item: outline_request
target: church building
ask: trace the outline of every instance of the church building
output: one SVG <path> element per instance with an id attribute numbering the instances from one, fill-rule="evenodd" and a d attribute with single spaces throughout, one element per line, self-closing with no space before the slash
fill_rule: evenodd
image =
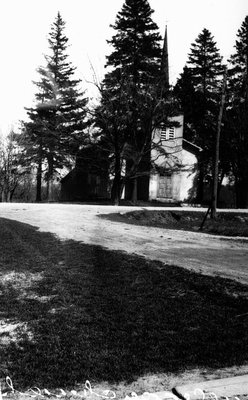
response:
<path id="1" fill-rule="evenodd" d="M 194 182 L 197 171 L 197 155 L 202 149 L 183 138 L 183 115 L 176 115 L 170 119 L 170 127 L 161 126 L 153 131 L 150 157 L 152 168 L 147 177 L 137 177 L 137 200 L 154 200 L 164 202 L 187 202 L 194 194 Z M 165 85 L 169 88 L 169 70 L 168 55 L 167 32 L 166 28 L 164 40 L 161 68 L 164 78 Z M 126 199 L 131 195 L 129 190 L 125 197 Z"/>

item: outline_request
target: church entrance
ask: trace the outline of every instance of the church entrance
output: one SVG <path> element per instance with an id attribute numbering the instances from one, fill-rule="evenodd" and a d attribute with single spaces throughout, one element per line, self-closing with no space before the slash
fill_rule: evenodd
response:
<path id="1" fill-rule="evenodd" d="M 159 179 L 158 194 L 158 198 L 172 198 L 172 176 L 170 175 L 160 175 Z"/>

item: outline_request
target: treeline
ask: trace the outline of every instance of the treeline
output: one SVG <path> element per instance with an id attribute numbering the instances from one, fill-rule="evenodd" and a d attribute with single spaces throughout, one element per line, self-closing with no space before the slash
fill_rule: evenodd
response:
<path id="1" fill-rule="evenodd" d="M 137 178 L 143 174 L 147 174 L 153 166 L 150 154 L 153 145 L 152 136 L 154 129 L 163 126 L 168 127 L 171 123 L 171 117 L 180 113 L 184 114 L 184 138 L 202 148 L 198 160 L 198 170 L 196 190 L 194 201 L 202 204 L 204 185 L 212 181 L 218 119 L 224 75 L 227 81 L 224 110 L 221 126 L 219 169 L 219 185 L 226 176 L 235 187 L 237 207 L 248 207 L 248 15 L 238 31 L 233 53 L 227 63 L 224 63 L 213 36 L 205 27 L 191 46 L 185 67 L 174 87 L 169 86 L 168 79 L 167 57 L 158 28 L 152 17 L 153 12 L 147 0 L 126 0 L 112 27 L 114 31 L 112 39 L 108 42 L 112 51 L 106 58 L 106 75 L 101 83 L 94 82 L 100 93 L 100 100 L 96 106 L 90 106 L 85 93 L 81 89 L 81 81 L 75 78 L 75 68 L 71 63 L 67 54 L 68 39 L 64 32 L 65 24 L 59 12 L 52 26 L 48 38 L 49 52 L 45 57 L 46 65 L 38 69 L 40 79 L 35 84 L 38 90 L 35 96 L 36 106 L 27 108 L 28 122 L 22 122 L 21 133 L 11 133 L 6 143 L 1 143 L 0 175 L 0 185 L 3 201 L 10 201 L 19 188 L 19 198 L 28 200 L 27 191 L 36 186 L 35 201 L 51 200 L 51 183 L 59 179 L 64 170 L 72 168 L 79 153 L 84 147 L 95 146 L 97 154 L 102 154 L 109 162 L 109 172 L 112 177 L 111 198 L 118 205 L 123 186 L 127 181 L 131 182 L 133 202 L 137 197 Z M 166 148 L 160 149 L 166 156 Z M 99 169 L 102 161 L 97 159 Z M 44 193 L 43 182 L 47 183 Z M 95 159 L 89 162 L 96 163 Z M 124 167 L 126 172 L 123 177 Z"/>

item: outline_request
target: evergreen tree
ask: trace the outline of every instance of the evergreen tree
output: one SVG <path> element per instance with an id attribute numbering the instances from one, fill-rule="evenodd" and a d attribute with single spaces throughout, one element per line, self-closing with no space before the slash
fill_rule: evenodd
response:
<path id="1" fill-rule="evenodd" d="M 41 192 L 42 188 L 42 176 L 45 169 L 44 163 L 46 162 L 49 151 L 49 142 L 50 132 L 48 128 L 47 113 L 49 113 L 49 109 L 43 109 L 39 107 L 35 108 L 31 108 L 27 109 L 27 113 L 29 117 L 29 122 L 22 122 L 22 131 L 21 135 L 17 136 L 16 140 L 25 155 L 24 158 L 26 165 L 33 165 L 36 169 L 36 201 L 39 202 L 42 200 L 42 196 Z"/>
<path id="2" fill-rule="evenodd" d="M 121 10 L 118 14 L 114 25 L 110 25 L 117 32 L 108 43 L 115 49 L 107 58 L 107 65 L 114 68 L 110 75 L 119 78 L 120 74 L 126 76 L 133 85 L 140 85 L 148 81 L 153 81 L 158 75 L 161 57 L 161 53 L 160 42 L 161 38 L 159 34 L 157 25 L 153 22 L 151 17 L 153 12 L 147 0 L 126 0 Z"/>
<path id="3" fill-rule="evenodd" d="M 110 174 L 114 176 L 111 191 L 111 199 L 118 205 L 120 201 L 122 186 L 122 173 L 124 166 L 124 162 L 126 139 L 126 128 L 128 117 L 128 109 L 125 102 L 126 94 L 120 87 L 115 97 L 110 94 L 108 90 L 102 89 L 100 87 L 101 99 L 101 104 L 95 107 L 93 120 L 95 125 L 100 131 L 97 130 L 94 138 L 104 152 L 108 154 L 110 165 Z"/>
<path id="4" fill-rule="evenodd" d="M 237 33 L 237 39 L 235 45 L 235 53 L 231 56 L 230 61 L 230 65 L 229 74 L 231 78 L 229 85 L 233 94 L 235 102 L 240 101 L 246 100 L 248 95 L 248 46 L 248 16 L 246 16 L 240 28 Z"/>
<path id="5" fill-rule="evenodd" d="M 155 104 L 157 100 L 157 86 L 160 75 L 161 54 L 160 37 L 157 26 L 152 19 L 153 12 L 147 0 L 126 0 L 121 10 L 117 15 L 115 23 L 112 27 L 115 31 L 115 35 L 108 42 L 113 48 L 113 52 L 108 56 L 106 67 L 110 70 L 106 74 L 103 82 L 102 95 L 102 106 L 105 111 L 105 115 L 111 115 L 111 126 L 120 127 L 120 129 L 112 129 L 111 137 L 114 132 L 116 147 L 115 160 L 116 166 L 114 183 L 115 189 L 112 197 L 118 197 L 120 192 L 120 174 L 121 166 L 120 159 L 124 157 L 123 148 L 125 148 L 125 157 L 128 157 L 126 165 L 126 176 L 136 181 L 135 177 L 141 161 L 145 154 L 148 158 L 152 129 L 152 120 L 154 116 Z M 115 113 L 111 114 L 114 107 Z M 133 190 L 135 200 L 136 195 Z"/>
<path id="6" fill-rule="evenodd" d="M 223 69 L 222 60 L 213 37 L 205 27 L 191 46 L 187 66 L 177 84 L 176 91 L 180 99 L 182 110 L 185 115 L 185 137 L 203 149 L 198 160 L 199 171 L 196 200 L 201 203 L 203 199 L 203 184 L 206 177 L 212 174 L 212 160 L 214 152 L 215 139 L 217 128 L 217 124 Z"/>
<path id="7" fill-rule="evenodd" d="M 223 72 L 222 59 L 217 48 L 212 35 L 205 27 L 191 46 L 191 50 L 187 64 L 191 70 L 193 82 L 196 90 L 202 92 L 206 100 L 213 99 L 218 95 L 218 78 Z"/>
<path id="8" fill-rule="evenodd" d="M 75 69 L 69 61 L 66 53 L 68 40 L 64 33 L 65 24 L 59 12 L 51 28 L 48 41 L 50 50 L 50 54 L 46 56 L 47 67 L 37 69 L 40 75 L 40 79 L 36 84 L 38 91 L 35 97 L 37 104 L 35 108 L 27 109 L 30 120 L 25 126 L 24 132 L 27 138 L 27 153 L 31 156 L 33 151 L 33 159 L 36 163 L 38 167 L 38 181 L 40 186 L 41 165 L 46 169 L 45 177 L 47 182 L 48 194 L 49 199 L 49 183 L 59 171 L 63 167 L 71 165 L 73 156 L 75 156 L 80 146 L 85 141 L 86 115 L 86 107 L 87 101 L 84 97 L 84 93 L 79 90 L 79 86 L 80 80 L 75 80 L 74 75 Z M 30 142 L 33 148 L 30 152 Z"/>
<path id="9" fill-rule="evenodd" d="M 235 51 L 230 60 L 228 91 L 229 100 L 227 114 L 227 121 L 226 134 L 228 135 L 229 149 L 229 158 L 231 162 L 233 175 L 234 175 L 236 188 L 236 203 L 237 207 L 242 208 L 248 207 L 248 160 L 247 156 L 248 152 L 248 16 L 246 16 L 240 28 L 237 33 L 237 38 L 235 46 Z"/>
<path id="10" fill-rule="evenodd" d="M 191 72 L 188 66 L 185 66 L 183 72 L 177 82 L 174 88 L 174 94 L 177 99 L 178 97 L 180 101 L 180 105 L 184 115 L 184 128 L 183 132 L 184 138 L 192 142 L 196 142 L 196 133 L 193 124 L 198 114 L 198 109 L 199 103 L 197 100 L 197 93 L 194 86 Z"/>

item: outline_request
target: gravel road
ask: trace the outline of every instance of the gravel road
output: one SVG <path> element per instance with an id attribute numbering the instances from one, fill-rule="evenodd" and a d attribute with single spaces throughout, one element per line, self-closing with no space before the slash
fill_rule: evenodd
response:
<path id="1" fill-rule="evenodd" d="M 12 219 L 37 227 L 42 231 L 51 232 L 61 239 L 71 239 L 88 244 L 100 245 L 113 250 L 120 250 L 145 256 L 169 264 L 183 267 L 207 274 L 227 277 L 248 284 L 248 238 L 231 238 L 209 235 L 205 233 L 170 230 L 159 228 L 130 225 L 122 223 L 114 222 L 99 218 L 99 215 L 116 212 L 126 212 L 138 209 L 137 207 L 125 207 L 67 204 L 46 204 L 0 203 L 0 217 Z M 145 207 L 150 210 L 159 208 Z"/>

